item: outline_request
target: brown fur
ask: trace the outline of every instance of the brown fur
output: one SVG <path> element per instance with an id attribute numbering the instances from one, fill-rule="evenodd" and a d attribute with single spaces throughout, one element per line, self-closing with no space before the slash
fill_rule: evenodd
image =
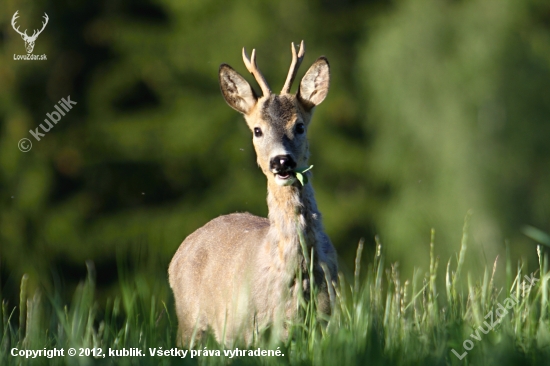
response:
<path id="1" fill-rule="evenodd" d="M 303 291 L 304 299 L 308 299 L 312 280 L 318 285 L 318 311 L 330 314 L 329 290 L 321 264 L 325 263 L 329 271 L 326 276 L 337 281 L 337 264 L 336 253 L 323 228 L 311 183 L 302 186 L 296 179 L 286 186 L 278 183 L 270 166 L 270 159 L 282 152 L 293 159 L 299 167 L 307 166 L 309 155 L 308 143 L 305 134 L 294 132 L 298 123 L 309 126 L 313 107 L 323 101 L 328 89 L 329 72 L 327 59 L 319 58 L 303 77 L 297 96 L 289 94 L 257 96 L 248 82 L 228 65 L 220 66 L 220 82 L 222 93 L 229 105 L 243 114 L 251 130 L 261 128 L 263 135 L 253 139 L 259 166 L 267 177 L 269 218 L 262 218 L 246 213 L 237 213 L 218 217 L 197 230 L 186 238 L 177 251 L 169 265 L 169 280 L 175 296 L 179 342 L 188 346 L 194 334 L 197 338 L 210 329 L 220 343 L 231 344 L 240 336 L 249 344 L 257 331 L 271 325 L 283 338 L 286 334 L 285 320 L 297 320 L 297 307 L 298 291 Z M 313 280 L 309 276 L 299 239 L 300 232 L 304 238 L 308 253 L 314 252 Z M 302 284 L 297 281 L 301 274 Z M 265 84 L 262 89 L 269 90 Z"/>

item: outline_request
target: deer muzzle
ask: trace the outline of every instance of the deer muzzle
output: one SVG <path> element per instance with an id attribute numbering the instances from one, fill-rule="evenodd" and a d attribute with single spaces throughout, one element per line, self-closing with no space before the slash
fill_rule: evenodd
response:
<path id="1" fill-rule="evenodd" d="M 270 171 L 274 174 L 276 183 L 279 185 L 284 186 L 290 185 L 294 183 L 296 179 L 294 174 L 294 170 L 296 167 L 296 163 L 293 158 L 289 155 L 277 155 L 270 160 Z"/>

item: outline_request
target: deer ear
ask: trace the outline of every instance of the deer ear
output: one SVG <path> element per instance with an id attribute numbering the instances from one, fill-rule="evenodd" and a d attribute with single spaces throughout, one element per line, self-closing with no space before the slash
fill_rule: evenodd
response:
<path id="1" fill-rule="evenodd" d="M 256 93 L 247 81 L 237 72 L 233 68 L 226 64 L 221 64 L 219 71 L 219 81 L 222 94 L 229 106 L 241 113 L 247 115 L 257 103 L 258 98 Z"/>
<path id="2" fill-rule="evenodd" d="M 325 98 L 328 92 L 330 80 L 330 70 L 328 60 L 324 57 L 320 57 L 312 65 L 301 80 L 299 90 L 297 94 L 298 99 L 306 109 L 310 109 L 321 103 Z"/>

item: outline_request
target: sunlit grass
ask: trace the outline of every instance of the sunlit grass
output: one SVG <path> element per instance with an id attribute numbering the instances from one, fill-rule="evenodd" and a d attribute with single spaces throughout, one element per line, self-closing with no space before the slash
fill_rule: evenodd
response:
<path id="1" fill-rule="evenodd" d="M 468 242 L 466 226 L 456 262 L 449 260 L 443 269 L 434 254 L 434 235 L 432 231 L 429 273 L 415 272 L 412 279 L 402 281 L 397 266 L 385 264 L 382 245 L 378 242 L 375 253 L 368 253 L 367 268 L 361 268 L 362 242 L 358 245 L 354 276 L 348 279 L 341 275 L 337 286 L 331 296 L 334 306 L 333 314 L 328 320 L 316 315 L 314 301 L 300 301 L 303 321 L 289 325 L 291 337 L 285 342 L 272 339 L 266 333 L 255 341 L 249 350 L 279 350 L 284 356 L 275 357 L 249 356 L 224 357 L 224 349 L 209 337 L 194 350 L 219 350 L 220 356 L 201 356 L 192 358 L 189 352 L 184 360 L 179 356 L 151 356 L 150 351 L 169 350 L 175 348 L 176 332 L 176 319 L 166 279 L 127 275 L 121 267 L 118 297 L 99 303 L 95 288 L 93 263 L 88 263 L 88 276 L 78 287 L 70 304 L 62 304 L 59 294 L 40 292 L 28 293 L 26 275 L 21 280 L 19 302 L 15 307 L 3 302 L 1 312 L 0 365 L 33 365 L 37 364 L 70 365 L 114 364 L 121 365 L 219 364 L 366 365 L 517 365 L 538 365 L 550 363 L 550 323 L 548 317 L 548 258 L 542 247 L 538 247 L 539 269 L 528 274 L 521 261 L 513 267 L 510 257 L 506 259 L 507 285 L 495 284 L 496 263 L 477 280 L 463 270 Z M 10 355 L 13 348 L 24 350 L 64 349 L 65 357 L 27 359 Z M 143 351 L 143 356 L 109 357 L 109 350 L 137 349 Z M 498 304 L 510 306 L 499 322 L 495 323 Z M 96 356 L 78 356 L 81 349 L 95 349 Z M 445 289 L 437 288 L 438 276 L 443 276 Z M 77 349 L 77 357 L 66 356 L 70 347 Z M 526 286 L 525 276 L 533 281 L 533 286 Z M 512 296 L 518 299 L 514 302 L 504 302 Z M 493 322 L 494 329 L 487 328 Z"/>

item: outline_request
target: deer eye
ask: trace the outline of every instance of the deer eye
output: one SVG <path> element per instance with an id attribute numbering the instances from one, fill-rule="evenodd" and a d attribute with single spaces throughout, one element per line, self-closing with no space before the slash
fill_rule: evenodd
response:
<path id="1" fill-rule="evenodd" d="M 263 134 L 261 128 L 257 127 L 255 127 L 254 130 L 254 136 L 257 137 L 261 137 Z"/>
<path id="2" fill-rule="evenodd" d="M 303 123 L 298 123 L 295 128 L 296 133 L 299 134 L 303 134 L 305 131 L 305 127 Z"/>

